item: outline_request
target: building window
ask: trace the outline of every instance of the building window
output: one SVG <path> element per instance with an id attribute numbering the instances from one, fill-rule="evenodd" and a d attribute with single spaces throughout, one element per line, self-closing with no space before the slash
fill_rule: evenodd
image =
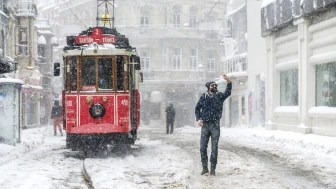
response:
<path id="1" fill-rule="evenodd" d="M 181 49 L 179 48 L 174 48 L 173 51 L 173 69 L 180 70 L 181 68 L 181 55 L 182 57 L 181 53 Z"/>
<path id="2" fill-rule="evenodd" d="M 28 37 L 27 28 L 21 28 L 19 32 L 19 54 L 22 55 L 28 55 L 28 43 L 27 39 Z"/>
<path id="3" fill-rule="evenodd" d="M 141 27 L 148 27 L 149 25 L 149 7 L 146 6 L 141 8 L 141 12 L 140 23 Z"/>
<path id="4" fill-rule="evenodd" d="M 191 7 L 190 10 L 190 28 L 197 28 L 197 7 Z"/>
<path id="5" fill-rule="evenodd" d="M 280 105 L 283 106 L 298 106 L 298 69 L 294 69 L 292 70 L 288 70 L 280 72 Z"/>
<path id="6" fill-rule="evenodd" d="M 168 58 L 168 49 L 167 48 L 163 48 L 163 57 L 162 55 L 163 59 L 163 63 L 162 68 L 163 70 L 167 70 L 168 68 L 169 59 Z"/>
<path id="7" fill-rule="evenodd" d="M 140 23 L 142 27 L 148 27 L 149 23 L 148 19 L 149 21 L 149 18 L 145 16 L 142 16 L 141 19 L 141 23 Z"/>
<path id="8" fill-rule="evenodd" d="M 208 53 L 207 62 L 207 71 L 215 71 L 215 54 L 214 52 L 210 52 Z"/>
<path id="9" fill-rule="evenodd" d="M 179 6 L 174 6 L 173 9 L 173 27 L 180 27 L 180 23 L 181 9 Z"/>
<path id="10" fill-rule="evenodd" d="M 197 49 L 190 49 L 190 69 L 193 70 L 197 70 L 198 63 L 197 58 Z"/>
<path id="11" fill-rule="evenodd" d="M 332 62 L 332 63 L 323 64 L 319 65 L 316 66 L 316 106 L 321 106 L 336 107 L 336 62 Z"/>
<path id="12" fill-rule="evenodd" d="M 141 52 L 140 55 L 141 56 L 140 60 L 141 64 L 141 67 L 143 70 L 147 70 L 147 72 L 150 68 L 150 55 L 148 51 L 143 51 L 145 52 Z"/>

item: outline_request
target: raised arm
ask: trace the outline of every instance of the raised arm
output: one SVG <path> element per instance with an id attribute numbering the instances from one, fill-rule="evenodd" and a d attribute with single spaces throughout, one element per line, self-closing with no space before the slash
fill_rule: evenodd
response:
<path id="1" fill-rule="evenodd" d="M 227 81 L 227 86 L 225 92 L 223 94 L 222 99 L 223 101 L 228 97 L 231 95 L 232 85 L 230 78 L 225 74 L 222 75 L 223 79 Z"/>

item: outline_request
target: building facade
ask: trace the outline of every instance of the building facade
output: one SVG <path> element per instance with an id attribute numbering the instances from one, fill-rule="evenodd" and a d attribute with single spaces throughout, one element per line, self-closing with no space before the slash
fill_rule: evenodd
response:
<path id="1" fill-rule="evenodd" d="M 318 134 L 332 136 L 336 136 L 336 96 L 335 91 L 336 83 L 336 40 L 335 36 L 336 26 L 335 10 L 336 0 L 296 0 L 292 1 L 288 0 L 279 1 L 277 0 L 264 3 L 261 10 L 262 18 L 262 34 L 265 38 L 267 43 L 267 78 L 266 89 L 267 93 L 266 98 L 267 109 L 266 114 L 266 127 L 269 129 L 276 129 Z"/>
<path id="2" fill-rule="evenodd" d="M 158 1 L 154 3 L 151 1 L 128 1 L 119 2 L 116 11 L 116 26 L 119 31 L 129 37 L 131 44 L 136 47 L 141 59 L 142 71 L 144 75 L 144 83 L 140 86 L 142 101 L 142 114 L 145 124 L 152 120 L 160 120 L 163 125 L 165 124 L 165 109 L 170 102 L 174 105 L 176 112 L 175 124 L 177 127 L 187 125 L 191 125 L 195 124 L 194 109 L 195 105 L 201 94 L 206 91 L 205 85 L 206 81 L 212 81 L 220 76 L 220 59 L 224 51 L 224 47 L 220 46 L 221 32 L 226 26 L 225 18 L 226 2 L 217 3 L 213 0 L 199 1 L 195 1 L 189 0 L 181 2 L 173 1 Z"/>

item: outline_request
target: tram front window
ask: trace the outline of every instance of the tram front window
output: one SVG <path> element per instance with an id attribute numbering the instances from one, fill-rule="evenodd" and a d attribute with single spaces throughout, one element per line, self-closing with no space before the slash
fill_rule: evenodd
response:
<path id="1" fill-rule="evenodd" d="M 95 90 L 96 80 L 96 73 L 95 58 L 83 58 L 82 61 L 82 74 L 81 72 L 82 78 L 82 90 Z"/>
<path id="2" fill-rule="evenodd" d="M 112 89 L 112 59 L 110 58 L 100 58 L 102 59 L 98 59 L 98 88 L 101 89 Z"/>

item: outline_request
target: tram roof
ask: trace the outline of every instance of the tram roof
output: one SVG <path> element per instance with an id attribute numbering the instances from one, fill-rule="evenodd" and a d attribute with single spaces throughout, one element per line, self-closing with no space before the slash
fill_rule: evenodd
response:
<path id="1" fill-rule="evenodd" d="M 102 56 L 107 55 L 105 56 L 112 55 L 137 55 L 135 47 L 130 46 L 128 38 L 121 34 L 114 28 L 98 27 L 94 28 L 88 28 L 87 30 L 83 31 L 77 36 L 67 36 L 67 45 L 63 49 L 63 56 Z"/>
<path id="2" fill-rule="evenodd" d="M 128 49 L 123 49 L 109 48 L 105 47 L 102 45 L 89 45 L 87 48 L 83 47 L 80 49 L 67 50 L 63 52 L 63 56 L 104 56 L 123 55 L 128 55 L 126 56 L 134 55 L 138 55 L 136 51 L 131 51 Z"/>

